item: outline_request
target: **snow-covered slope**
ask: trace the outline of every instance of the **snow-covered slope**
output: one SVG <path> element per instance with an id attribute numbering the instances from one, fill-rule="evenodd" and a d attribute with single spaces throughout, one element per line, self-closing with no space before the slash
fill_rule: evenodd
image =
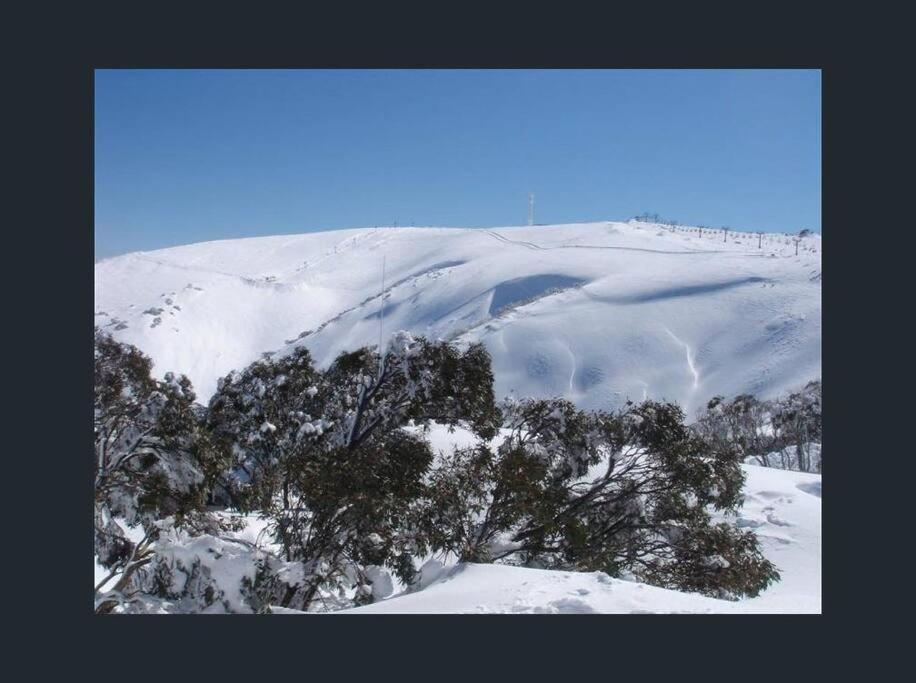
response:
<path id="1" fill-rule="evenodd" d="M 202 402 L 214 392 L 217 379 L 268 352 L 306 344 L 320 365 L 328 363 L 340 351 L 378 342 L 380 331 L 384 337 L 401 328 L 432 337 L 485 343 L 493 357 L 497 394 L 564 395 L 584 408 L 615 407 L 627 399 L 650 397 L 678 400 L 690 414 L 711 395 L 749 392 L 765 396 L 789 390 L 820 374 L 821 236 L 806 237 L 798 247 L 786 236 L 764 235 L 760 249 L 756 234 L 715 232 L 638 223 L 593 223 L 501 229 L 381 228 L 211 242 L 117 257 L 95 264 L 96 324 L 151 355 L 157 372 L 178 371 L 190 376 Z M 383 259 L 385 267 L 384 307 L 380 294 Z"/>

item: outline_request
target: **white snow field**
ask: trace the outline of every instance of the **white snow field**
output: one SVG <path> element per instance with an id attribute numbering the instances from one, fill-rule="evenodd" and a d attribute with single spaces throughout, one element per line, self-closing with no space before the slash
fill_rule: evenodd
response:
<path id="1" fill-rule="evenodd" d="M 110 258 L 95 264 L 95 324 L 151 355 L 157 374 L 173 371 L 187 374 L 204 404 L 214 392 L 218 378 L 257 359 L 263 353 L 306 344 L 320 366 L 329 363 L 338 352 L 372 344 L 384 337 L 401 328 L 433 338 L 484 342 L 492 355 L 497 395 L 563 395 L 584 408 L 615 408 L 627 400 L 648 397 L 678 401 L 690 417 L 709 397 L 747 392 L 766 397 L 794 389 L 821 373 L 821 236 L 804 237 L 798 246 L 786 235 L 764 235 L 759 249 L 757 234 L 705 230 L 632 222 L 596 223 L 492 229 L 422 228 L 376 228 L 209 242 Z M 385 268 L 384 309 L 380 295 L 383 259 Z"/>

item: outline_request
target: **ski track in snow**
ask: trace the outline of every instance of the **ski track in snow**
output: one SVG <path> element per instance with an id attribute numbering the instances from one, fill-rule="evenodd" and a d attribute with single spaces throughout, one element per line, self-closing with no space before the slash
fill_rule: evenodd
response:
<path id="1" fill-rule="evenodd" d="M 700 381 L 700 375 L 693 360 L 690 346 L 676 335 L 666 326 L 665 330 L 675 342 L 684 347 L 686 355 L 687 368 L 693 377 L 693 383 L 692 388 L 694 391 L 698 389 Z"/>

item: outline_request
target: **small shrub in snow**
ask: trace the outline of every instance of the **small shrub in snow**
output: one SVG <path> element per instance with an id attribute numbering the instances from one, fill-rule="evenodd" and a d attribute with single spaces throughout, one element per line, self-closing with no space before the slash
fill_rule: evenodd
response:
<path id="1" fill-rule="evenodd" d="M 820 380 L 808 383 L 801 391 L 794 392 L 776 402 L 773 414 L 773 427 L 777 442 L 782 449 L 793 448 L 796 462 L 800 471 L 821 471 L 820 443 L 822 438 L 821 405 L 822 390 Z M 816 459 L 812 457 L 812 452 L 816 447 Z"/>
<path id="2" fill-rule="evenodd" d="M 151 547 L 151 561 L 133 574 L 125 593 L 130 594 L 132 599 L 120 601 L 112 611 L 120 613 L 268 613 L 271 604 L 278 601 L 287 590 L 301 582 L 301 571 L 299 565 L 287 563 L 270 552 L 242 540 L 208 534 L 194 535 L 178 530 L 167 530 Z"/>
<path id="3" fill-rule="evenodd" d="M 740 395 L 727 402 L 723 397 L 714 397 L 699 415 L 695 426 L 698 433 L 708 441 L 722 444 L 737 451 L 742 460 L 764 466 L 810 472 L 821 472 L 821 381 L 811 381 L 802 390 L 770 401 L 762 401 L 750 395 Z"/>

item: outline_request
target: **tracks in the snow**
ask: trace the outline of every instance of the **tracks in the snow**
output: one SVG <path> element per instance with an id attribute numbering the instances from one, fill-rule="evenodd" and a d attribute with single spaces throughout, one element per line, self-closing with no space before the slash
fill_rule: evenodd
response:
<path id="1" fill-rule="evenodd" d="M 693 381 L 692 390 L 696 391 L 699 385 L 700 375 L 692 357 L 692 352 L 689 345 L 678 337 L 666 326 L 664 328 L 674 341 L 685 348 L 686 355 L 686 359 L 689 372 L 693 375 Z"/>

